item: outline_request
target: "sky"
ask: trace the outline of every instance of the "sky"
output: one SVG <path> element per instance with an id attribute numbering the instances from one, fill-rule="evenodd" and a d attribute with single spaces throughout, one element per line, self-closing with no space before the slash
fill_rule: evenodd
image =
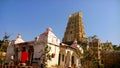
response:
<path id="1" fill-rule="evenodd" d="M 112 42 L 112 43 L 117 45 L 120 44 L 120 4 L 120 0 L 0 0 L 0 39 L 3 39 L 5 32 L 10 35 L 10 40 L 12 40 L 16 39 L 18 33 L 20 33 L 22 35 L 22 39 L 25 41 L 29 41 L 34 40 L 35 37 L 40 35 L 41 33 L 45 32 L 47 27 L 51 27 L 52 29 L 52 31 L 61 41 L 62 39 L 67 26 L 69 15 L 77 12 L 82 11 L 83 18 L 82 18 L 83 20 L 85 31 L 87 37 L 94 35 L 98 35 L 97 36 L 103 43 L 107 41 Z"/>

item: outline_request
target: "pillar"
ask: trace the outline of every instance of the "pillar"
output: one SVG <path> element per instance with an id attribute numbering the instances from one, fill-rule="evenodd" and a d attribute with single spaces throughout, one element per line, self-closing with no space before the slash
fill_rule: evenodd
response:
<path id="1" fill-rule="evenodd" d="M 72 51 L 68 51 L 70 52 L 69 61 L 69 66 L 67 67 L 71 67 L 71 63 L 72 55 Z"/>

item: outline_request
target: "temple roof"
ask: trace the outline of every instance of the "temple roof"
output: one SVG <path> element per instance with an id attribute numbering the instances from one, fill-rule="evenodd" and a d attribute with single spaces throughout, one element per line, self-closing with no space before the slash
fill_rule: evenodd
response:
<path id="1" fill-rule="evenodd" d="M 76 49 L 78 48 L 81 52 L 82 55 L 83 53 L 83 48 L 79 45 L 77 44 L 77 40 L 75 39 L 73 43 L 70 47 Z"/>
<path id="2" fill-rule="evenodd" d="M 59 45 L 60 43 L 60 41 L 52 31 L 52 30 L 49 26 L 44 33 L 40 34 L 39 38 L 38 36 L 38 41 L 43 41 L 41 42 L 56 44 L 54 45 Z"/>
<path id="3" fill-rule="evenodd" d="M 20 43 L 25 42 L 21 37 L 21 34 L 18 34 L 17 38 L 14 40 L 14 44 L 16 44 Z"/>

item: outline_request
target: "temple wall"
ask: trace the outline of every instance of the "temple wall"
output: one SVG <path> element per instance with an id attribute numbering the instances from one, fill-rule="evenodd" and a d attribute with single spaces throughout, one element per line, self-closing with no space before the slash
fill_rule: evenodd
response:
<path id="1" fill-rule="evenodd" d="M 103 65 L 104 63 L 105 68 L 116 68 L 120 67 L 120 51 L 108 51 L 106 52 L 102 52 L 102 58 L 101 56 L 102 60 Z"/>
<path id="2" fill-rule="evenodd" d="M 47 64 L 48 62 L 48 67 L 53 67 L 58 65 L 59 56 L 59 52 L 60 50 L 59 46 L 56 46 L 52 44 L 48 44 L 49 47 L 50 45 L 51 49 L 49 53 L 52 57 L 50 61 L 49 59 L 48 61 Z"/>
<path id="3" fill-rule="evenodd" d="M 14 49 L 12 45 L 11 45 L 7 47 L 6 60 L 9 61 L 10 61 L 12 55 L 13 57 L 14 55 Z"/>
<path id="4" fill-rule="evenodd" d="M 44 45 L 38 44 L 40 45 L 34 45 L 34 54 L 33 58 L 40 58 L 40 57 L 44 52 L 44 47 L 45 49 Z"/>

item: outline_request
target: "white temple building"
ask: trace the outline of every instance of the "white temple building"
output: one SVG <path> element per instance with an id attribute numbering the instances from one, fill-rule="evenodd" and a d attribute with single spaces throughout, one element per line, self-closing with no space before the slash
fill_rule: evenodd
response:
<path id="1" fill-rule="evenodd" d="M 81 45 L 78 45 L 76 40 L 74 41 L 72 45 L 69 45 L 60 43 L 60 39 L 56 37 L 54 33 L 53 33 L 51 28 L 47 28 L 45 32 L 36 37 L 33 41 L 29 41 L 27 42 L 23 41 L 21 36 L 19 33 L 16 39 L 12 41 L 11 42 L 7 49 L 7 52 L 6 61 L 12 61 L 10 60 L 11 58 L 9 57 L 14 56 L 14 62 L 15 60 L 16 64 L 19 64 L 20 56 L 21 58 L 21 53 L 24 47 L 26 50 L 27 53 L 28 51 L 28 61 L 29 61 L 28 65 L 37 65 L 41 67 L 45 65 L 46 63 L 47 67 L 48 68 L 52 68 L 57 67 L 62 68 L 73 67 L 77 67 L 81 68 L 79 66 L 81 65 L 80 61 L 80 57 L 82 53 L 83 55 L 83 51 L 82 47 L 79 46 Z"/>

